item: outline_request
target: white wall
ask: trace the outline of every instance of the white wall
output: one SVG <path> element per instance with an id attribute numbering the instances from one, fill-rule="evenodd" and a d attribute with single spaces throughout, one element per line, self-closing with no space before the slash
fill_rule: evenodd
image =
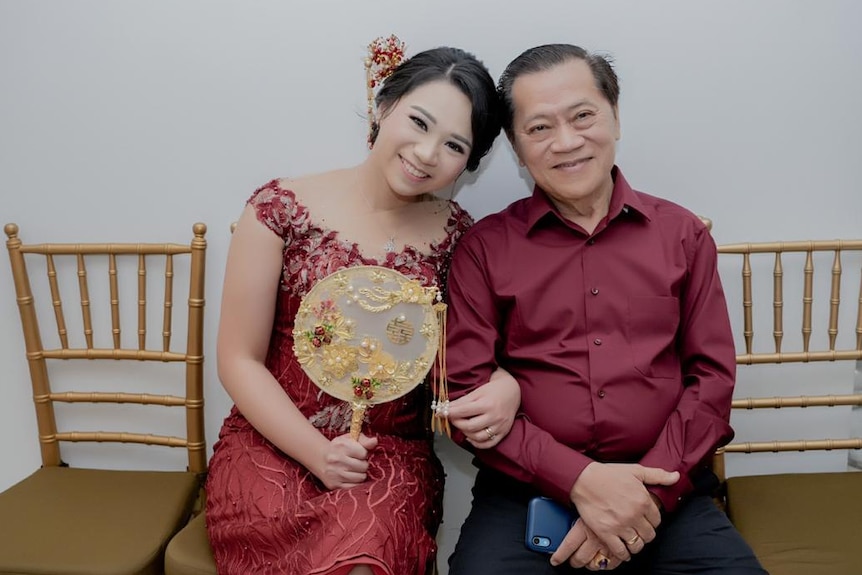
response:
<path id="1" fill-rule="evenodd" d="M 365 152 L 363 47 L 377 35 L 399 34 L 411 52 L 447 43 L 476 52 L 497 77 L 508 61 L 530 45 L 564 40 L 614 54 L 621 79 L 622 140 L 618 158 L 629 180 L 639 189 L 667 197 L 714 219 L 717 242 L 805 238 L 860 237 L 862 206 L 857 163 L 862 155 L 862 34 L 862 5 L 854 0 L 810 2 L 801 0 L 617 1 L 536 0 L 525 2 L 491 0 L 419 2 L 387 0 L 226 2 L 222 0 L 33 2 L 0 0 L 0 223 L 18 222 L 24 241 L 175 239 L 185 241 L 194 220 L 209 224 L 206 392 L 209 446 L 230 404 L 215 376 L 213 347 L 229 223 L 236 218 L 252 189 L 271 178 L 357 163 Z M 21 479 L 39 463 L 25 361 L 8 265 L 0 267 L 0 489 Z M 529 190 L 501 139 L 478 179 L 466 178 L 458 199 L 478 217 L 500 209 Z M 441 543 L 446 556 L 468 503 L 469 462 L 462 452 L 445 444 L 441 450 L 451 474 Z M 819 464 L 843 467 L 842 459 Z"/>

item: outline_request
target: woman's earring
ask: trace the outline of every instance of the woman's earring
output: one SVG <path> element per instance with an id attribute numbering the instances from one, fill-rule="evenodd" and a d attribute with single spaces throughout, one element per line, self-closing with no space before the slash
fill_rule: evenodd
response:
<path id="1" fill-rule="evenodd" d="M 369 149 L 373 149 L 374 144 L 376 140 L 379 130 L 379 125 L 377 121 L 372 119 L 369 125 L 369 131 L 367 143 Z"/>

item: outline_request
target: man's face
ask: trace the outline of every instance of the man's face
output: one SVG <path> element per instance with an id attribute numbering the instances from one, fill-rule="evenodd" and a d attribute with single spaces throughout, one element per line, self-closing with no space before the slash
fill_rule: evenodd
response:
<path id="1" fill-rule="evenodd" d="M 613 189 L 611 170 L 615 162 L 615 144 L 620 135 L 617 109 L 610 104 L 598 88 L 588 64 L 580 59 L 573 59 L 546 70 L 521 76 L 514 81 L 512 92 L 514 108 L 512 144 L 521 162 L 525 165 L 538 186 L 557 202 L 572 206 L 587 205 L 609 197 Z"/>

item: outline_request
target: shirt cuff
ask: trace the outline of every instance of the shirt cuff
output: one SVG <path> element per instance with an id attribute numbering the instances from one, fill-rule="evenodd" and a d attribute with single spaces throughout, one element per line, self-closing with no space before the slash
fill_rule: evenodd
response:
<path id="1" fill-rule="evenodd" d="M 571 490 L 582 472 L 594 460 L 562 444 L 555 443 L 545 447 L 537 464 L 533 483 L 542 493 L 560 502 L 571 503 Z"/>
<path id="2" fill-rule="evenodd" d="M 686 495 L 690 494 L 693 490 L 693 486 L 687 474 L 681 473 L 679 479 L 674 485 L 668 486 L 655 486 L 651 485 L 647 486 L 647 490 L 657 496 L 662 504 L 662 511 L 666 513 L 670 513 L 676 510 Z"/>

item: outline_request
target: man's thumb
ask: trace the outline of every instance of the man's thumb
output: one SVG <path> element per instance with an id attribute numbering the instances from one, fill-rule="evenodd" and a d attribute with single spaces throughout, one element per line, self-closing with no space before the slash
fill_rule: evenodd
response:
<path id="1" fill-rule="evenodd" d="M 662 485 L 667 486 L 675 484 L 679 480 L 680 474 L 676 471 L 671 472 L 660 468 L 646 467 L 642 467 L 642 475 L 640 478 L 643 483 L 647 485 Z"/>

